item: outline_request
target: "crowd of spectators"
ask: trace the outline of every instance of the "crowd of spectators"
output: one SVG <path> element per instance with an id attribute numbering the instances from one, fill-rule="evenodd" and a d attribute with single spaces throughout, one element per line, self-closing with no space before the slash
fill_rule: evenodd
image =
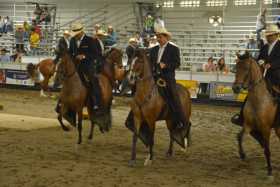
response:
<path id="1" fill-rule="evenodd" d="M 2 36 L 2 34 L 6 34 L 10 32 L 13 32 L 13 23 L 11 19 L 10 20 L 9 16 L 0 16 L 0 36 Z"/>

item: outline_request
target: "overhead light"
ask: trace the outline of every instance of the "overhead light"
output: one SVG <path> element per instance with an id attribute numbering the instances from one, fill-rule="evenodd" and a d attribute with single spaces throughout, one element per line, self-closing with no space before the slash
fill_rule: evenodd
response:
<path id="1" fill-rule="evenodd" d="M 209 16 L 208 22 L 214 26 L 215 27 L 216 27 L 222 23 L 222 17 L 220 16 L 211 16 L 210 18 Z"/>

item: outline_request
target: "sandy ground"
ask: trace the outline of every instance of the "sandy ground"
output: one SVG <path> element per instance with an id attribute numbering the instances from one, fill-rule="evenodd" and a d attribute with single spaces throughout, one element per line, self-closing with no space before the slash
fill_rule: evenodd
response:
<path id="1" fill-rule="evenodd" d="M 124 127 L 124 123 L 128 110 L 129 98 L 116 98 L 116 102 L 113 107 L 113 128 L 108 134 L 101 134 L 97 128 L 95 130 L 94 139 L 91 143 L 87 138 L 89 123 L 85 120 L 83 142 L 78 149 L 75 143 L 77 141 L 75 129 L 67 133 L 62 131 L 56 119 L 56 115 L 53 110 L 55 105 L 55 100 L 39 97 L 39 92 L 32 91 L 11 90 L 0 88 L 0 104 L 5 107 L 0 113 L 0 187 L 91 187 L 112 186 L 116 187 L 129 186 L 136 187 L 140 186 L 167 187 L 179 186 L 204 187 L 229 187 L 233 186 L 242 187 L 248 186 L 253 187 L 280 186 L 280 146 L 279 141 L 273 131 L 271 139 L 272 162 L 274 174 L 274 181 L 269 180 L 266 176 L 265 161 L 261 148 L 252 138 L 246 137 L 244 145 L 248 156 L 246 161 L 241 161 L 238 157 L 237 151 L 236 134 L 241 129 L 230 124 L 229 119 L 239 108 L 199 105 L 193 105 L 192 123 L 193 121 L 192 137 L 193 144 L 185 153 L 180 150 L 179 146 L 175 145 L 175 154 L 173 158 L 166 158 L 165 153 L 167 149 L 169 140 L 167 131 L 164 123 L 159 123 L 156 130 L 155 149 L 155 159 L 152 165 L 147 167 L 143 165 L 148 150 L 138 141 L 137 156 L 137 165 L 133 168 L 128 167 L 128 161 L 130 157 L 131 139 L 131 132 Z"/>

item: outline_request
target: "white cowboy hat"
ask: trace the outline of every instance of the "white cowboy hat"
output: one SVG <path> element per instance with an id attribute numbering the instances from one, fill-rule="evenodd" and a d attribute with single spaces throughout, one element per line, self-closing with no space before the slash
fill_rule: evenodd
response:
<path id="1" fill-rule="evenodd" d="M 265 35 L 265 36 L 274 35 L 275 34 L 279 34 L 280 32 L 280 30 L 279 30 L 277 25 L 273 24 L 271 24 L 267 26 L 265 32 L 264 31 Z"/>
<path id="2" fill-rule="evenodd" d="M 103 36 L 107 36 L 108 34 L 103 30 L 99 29 L 96 33 L 96 35 Z"/>
<path id="3" fill-rule="evenodd" d="M 135 42 L 136 44 L 138 42 L 136 38 L 130 38 L 129 41 L 129 43 Z"/>
<path id="4" fill-rule="evenodd" d="M 83 32 L 83 24 L 79 22 L 75 22 L 77 23 L 73 23 L 71 26 L 71 34 L 73 37 L 82 32 Z"/>
<path id="5" fill-rule="evenodd" d="M 162 34 L 167 36 L 170 37 L 171 37 L 171 33 L 166 30 L 167 29 L 163 27 L 159 27 L 156 31 L 156 35 Z"/>
<path id="6" fill-rule="evenodd" d="M 71 35 L 71 33 L 67 30 L 66 30 L 62 33 L 65 35 Z"/>
<path id="7" fill-rule="evenodd" d="M 255 34 L 254 33 L 250 33 L 249 35 L 249 39 L 253 39 L 254 41 L 255 38 Z"/>

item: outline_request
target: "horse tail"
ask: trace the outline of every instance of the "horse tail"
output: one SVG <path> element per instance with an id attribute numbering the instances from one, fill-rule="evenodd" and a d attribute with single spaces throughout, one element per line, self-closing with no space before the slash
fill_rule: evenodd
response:
<path id="1" fill-rule="evenodd" d="M 31 64 L 33 63 L 28 63 L 26 67 L 27 72 L 29 76 L 33 79 L 35 79 L 37 69 L 37 65 Z"/>

